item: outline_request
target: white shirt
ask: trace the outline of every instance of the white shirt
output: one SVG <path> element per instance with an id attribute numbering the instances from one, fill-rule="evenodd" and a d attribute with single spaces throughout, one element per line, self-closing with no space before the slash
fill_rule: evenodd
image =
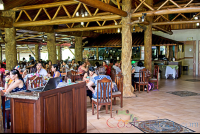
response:
<path id="1" fill-rule="evenodd" d="M 141 67 L 137 66 L 132 68 L 133 69 L 134 68 L 135 69 L 135 73 L 134 77 L 139 77 L 139 71 L 144 68 L 146 67 Z"/>
<path id="2" fill-rule="evenodd" d="M 46 76 L 47 75 L 47 71 L 45 69 L 41 69 L 39 73 L 39 75 Z"/>
<path id="3" fill-rule="evenodd" d="M 118 67 L 114 65 L 113 64 L 113 68 L 116 70 L 116 74 L 117 74 L 122 71 L 121 70 L 119 67 Z"/>

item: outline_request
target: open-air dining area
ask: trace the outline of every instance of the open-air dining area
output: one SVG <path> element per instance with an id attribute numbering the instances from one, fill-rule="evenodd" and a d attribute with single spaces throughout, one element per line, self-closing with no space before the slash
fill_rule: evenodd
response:
<path id="1" fill-rule="evenodd" d="M 198 103 L 200 99 L 200 6 L 199 0 L 77 0 L 14 0 L 0 0 L 0 86 L 1 96 L 0 133 L 7 133 L 200 133 L 200 121 L 199 117 L 200 107 Z"/>

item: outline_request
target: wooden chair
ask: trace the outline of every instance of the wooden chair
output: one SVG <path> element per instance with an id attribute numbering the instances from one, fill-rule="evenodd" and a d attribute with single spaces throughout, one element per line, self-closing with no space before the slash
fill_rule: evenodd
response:
<path id="1" fill-rule="evenodd" d="M 112 81 L 115 81 L 116 71 L 114 68 L 111 68 L 111 77 Z"/>
<path id="2" fill-rule="evenodd" d="M 98 80 L 97 83 L 97 99 L 92 98 L 92 115 L 94 115 L 94 104 L 96 104 L 97 108 L 97 119 L 99 119 L 99 112 L 98 107 L 104 105 L 106 105 L 106 113 L 108 113 L 108 105 L 110 105 L 110 115 L 112 119 L 112 81 L 113 80 L 106 79 L 108 78 L 103 78 L 102 80 Z M 108 96 L 109 94 L 109 90 L 111 95 L 110 97 L 108 97 L 106 96 L 106 92 Z"/>
<path id="3" fill-rule="evenodd" d="M 123 77 L 121 73 L 117 74 L 115 78 L 115 82 L 119 91 L 115 92 L 112 93 L 112 97 L 114 98 L 114 106 L 116 103 L 116 97 L 119 97 L 121 102 L 121 109 L 123 106 Z"/>
<path id="4" fill-rule="evenodd" d="M 72 70 L 71 71 L 71 81 L 74 82 L 76 81 L 78 74 L 76 71 Z"/>
<path id="5" fill-rule="evenodd" d="M 36 76 L 31 76 L 33 77 L 28 77 L 26 83 L 27 91 L 29 89 L 29 85 L 31 82 L 31 88 L 35 88 L 43 86 L 43 81 L 42 77 L 37 77 L 36 79 Z"/>
<path id="6" fill-rule="evenodd" d="M 144 92 L 144 87 L 146 84 L 147 88 L 147 94 L 149 92 L 148 89 L 148 84 L 149 80 L 148 73 L 149 73 L 147 69 L 145 68 L 144 68 L 140 70 L 139 73 L 139 82 L 135 82 L 134 86 L 136 91 L 136 85 L 139 85 L 139 93 L 140 91 L 140 86 L 142 85 L 143 86 L 143 90 Z"/>
<path id="7" fill-rule="evenodd" d="M 158 90 L 158 83 L 159 71 L 159 67 L 160 66 L 156 65 L 154 67 L 153 77 L 149 79 L 151 80 L 148 80 L 152 83 L 156 83 L 156 85 L 155 85 L 157 88 Z"/>

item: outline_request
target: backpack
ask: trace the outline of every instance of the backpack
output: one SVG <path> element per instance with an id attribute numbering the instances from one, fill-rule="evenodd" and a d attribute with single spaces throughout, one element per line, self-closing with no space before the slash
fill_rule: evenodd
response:
<path id="1" fill-rule="evenodd" d="M 148 89 L 149 91 L 153 89 L 154 88 L 154 84 L 149 82 L 148 85 Z"/>

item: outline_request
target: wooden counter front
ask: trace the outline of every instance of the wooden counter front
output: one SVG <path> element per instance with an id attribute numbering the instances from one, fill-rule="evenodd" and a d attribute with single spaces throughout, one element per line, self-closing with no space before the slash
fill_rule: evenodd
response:
<path id="1" fill-rule="evenodd" d="M 87 120 L 86 97 L 86 85 L 85 81 L 80 83 L 68 86 L 55 89 L 38 93 L 38 99 L 28 99 L 16 98 L 11 98 L 11 132 L 16 133 L 85 133 L 87 130 Z M 27 94 L 33 94 L 31 93 L 27 93 Z"/>

